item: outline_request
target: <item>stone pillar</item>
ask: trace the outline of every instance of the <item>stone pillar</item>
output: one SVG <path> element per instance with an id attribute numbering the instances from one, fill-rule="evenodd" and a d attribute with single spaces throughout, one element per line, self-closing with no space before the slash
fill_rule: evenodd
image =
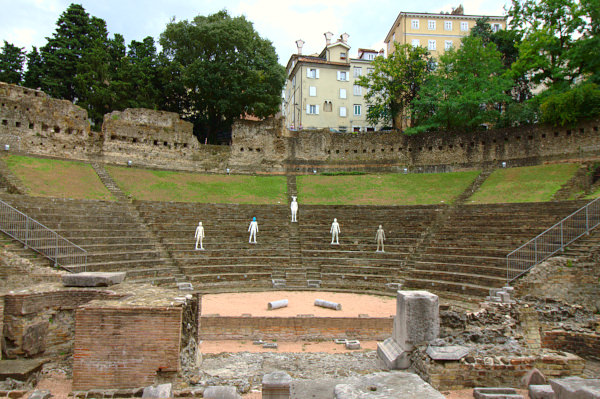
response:
<path id="1" fill-rule="evenodd" d="M 439 333 L 439 300 L 437 296 L 426 291 L 398 291 L 397 298 L 397 313 L 394 320 L 392 337 L 378 344 L 378 355 L 389 369 L 407 369 L 410 365 L 409 353 L 417 346 L 435 340 Z"/>
<path id="2" fill-rule="evenodd" d="M 267 374 L 265 374 L 262 381 L 262 399 L 290 399 L 290 387 L 292 379 L 286 372 L 282 371 L 278 371 Z"/>

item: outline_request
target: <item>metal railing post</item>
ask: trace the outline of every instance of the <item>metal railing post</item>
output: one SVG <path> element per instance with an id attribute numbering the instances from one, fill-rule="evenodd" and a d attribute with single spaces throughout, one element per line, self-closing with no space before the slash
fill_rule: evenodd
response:
<path id="1" fill-rule="evenodd" d="M 589 235 L 589 225 L 588 212 L 589 206 L 586 205 L 585 211 L 586 221 L 586 235 Z"/>
<path id="2" fill-rule="evenodd" d="M 24 248 L 27 249 L 28 247 L 28 242 L 29 224 L 29 217 L 27 216 L 26 215 L 25 231 Z"/>
<path id="3" fill-rule="evenodd" d="M 564 252 L 563 235 L 563 223 L 561 220 L 560 225 L 560 248 L 561 252 Z"/>
<path id="4" fill-rule="evenodd" d="M 58 234 L 55 233 L 55 252 L 54 254 L 55 258 L 55 262 L 54 266 L 57 267 L 58 265 Z"/>

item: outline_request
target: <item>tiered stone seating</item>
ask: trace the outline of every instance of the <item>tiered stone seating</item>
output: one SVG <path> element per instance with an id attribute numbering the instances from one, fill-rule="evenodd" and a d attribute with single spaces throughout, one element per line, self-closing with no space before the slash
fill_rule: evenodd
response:
<path id="1" fill-rule="evenodd" d="M 585 204 L 585 201 L 565 201 L 560 202 L 475 205 L 461 205 L 452 210 L 450 217 L 432 236 L 430 240 L 420 247 L 418 253 L 409 265 L 412 269 L 407 277 L 405 287 L 410 288 L 419 288 L 442 292 L 455 292 L 479 296 L 487 295 L 489 288 L 502 286 L 506 281 L 506 255 Z"/>
<path id="2" fill-rule="evenodd" d="M 149 202 L 141 201 L 135 203 L 146 223 L 160 239 L 174 261 L 196 288 L 217 290 L 241 287 L 246 289 L 271 287 L 271 280 L 275 269 L 281 270 L 286 268 L 290 261 L 289 238 L 289 218 L 287 206 L 263 205 L 213 204 L 165 202 Z M 194 230 L 201 220 L 205 230 L 204 251 L 195 250 Z M 257 244 L 249 244 L 248 226 L 253 217 L 257 218 L 259 229 L 257 236 Z"/>
<path id="3" fill-rule="evenodd" d="M 91 200 L 58 199 L 2 194 L 0 198 L 14 207 L 88 251 L 86 271 L 126 271 L 128 280 L 151 281 L 157 283 L 174 281 L 174 269 L 165 266 L 158 250 L 148 237 L 146 232 L 132 217 L 125 206 L 116 202 Z M 82 267 L 70 267 L 75 271 L 83 271 Z"/>
<path id="4" fill-rule="evenodd" d="M 417 241 L 431 224 L 437 213 L 443 208 L 436 206 L 302 206 L 299 214 L 302 248 L 302 264 L 308 270 L 315 270 L 321 277 L 323 288 L 353 290 L 384 291 L 386 283 L 400 282 L 404 273 L 406 258 L 415 246 Z M 377 253 L 375 236 L 379 224 L 383 226 L 386 235 L 385 253 Z M 331 245 L 330 229 L 333 218 L 337 218 L 341 231 L 339 245 Z"/>

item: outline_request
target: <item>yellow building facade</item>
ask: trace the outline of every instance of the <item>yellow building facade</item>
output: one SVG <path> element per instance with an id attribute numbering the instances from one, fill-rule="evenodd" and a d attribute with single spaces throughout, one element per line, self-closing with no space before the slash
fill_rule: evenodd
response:
<path id="1" fill-rule="evenodd" d="M 320 54 L 302 55 L 301 51 L 303 42 L 297 41 L 298 53 L 291 56 L 287 66 L 287 78 L 283 96 L 282 112 L 288 128 L 296 130 L 329 128 L 333 131 L 348 132 L 353 131 L 357 132 L 372 131 L 379 127 L 368 123 L 366 119 L 367 110 L 364 99 L 365 89 L 355 83 L 360 77 L 370 72 L 370 63 L 381 53 L 374 50 L 358 49 L 358 58 L 349 58 L 350 47 L 347 42 L 348 34 L 341 35 L 338 41 L 331 43 L 331 33 L 326 33 L 326 46 Z"/>
<path id="2" fill-rule="evenodd" d="M 477 19 L 488 18 L 488 22 L 494 32 L 499 30 L 506 29 L 506 16 L 493 16 L 453 14 L 441 14 L 406 12 L 400 12 L 385 39 L 388 55 L 394 51 L 393 43 L 408 44 L 427 48 L 432 56 L 438 57 L 450 48 L 459 46 L 461 38 L 469 34 L 471 29 L 475 26 Z"/>

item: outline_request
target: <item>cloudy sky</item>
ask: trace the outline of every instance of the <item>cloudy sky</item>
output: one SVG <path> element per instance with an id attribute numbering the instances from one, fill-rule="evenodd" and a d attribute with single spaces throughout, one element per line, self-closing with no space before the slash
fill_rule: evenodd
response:
<path id="1" fill-rule="evenodd" d="M 83 5 L 87 12 L 106 21 L 110 36 L 120 32 L 125 38 L 126 43 L 152 35 L 156 41 L 167 23 L 174 17 L 178 20 L 189 20 L 198 15 L 208 15 L 226 8 L 231 15 L 245 15 L 263 38 L 267 38 L 274 43 L 281 64 L 286 64 L 291 54 L 296 51 L 295 41 L 300 38 L 306 42 L 303 53 L 307 54 L 320 51 L 326 43 L 322 33 L 332 31 L 336 38 L 345 31 L 350 35 L 351 55 L 355 57 L 357 48 L 372 48 L 378 50 L 383 48 L 383 41 L 399 11 L 428 12 L 450 11 L 459 4 L 460 0 L 454 3 L 449 0 L 422 0 L 418 4 L 388 0 L 224 0 L 220 1 L 198 0 L 134 0 L 82 0 L 76 2 Z M 0 45 L 5 40 L 29 51 L 32 46 L 42 47 L 54 31 L 56 21 L 72 1 L 66 0 L 0 0 Z M 462 0 L 466 15 L 504 15 L 504 7 L 510 5 L 510 0 Z"/>

